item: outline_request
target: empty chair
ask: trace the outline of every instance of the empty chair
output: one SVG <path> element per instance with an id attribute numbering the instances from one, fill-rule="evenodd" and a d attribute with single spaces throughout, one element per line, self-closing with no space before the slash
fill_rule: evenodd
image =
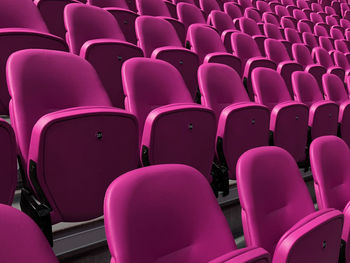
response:
<path id="1" fill-rule="evenodd" d="M 237 169 L 237 183 L 239 196 L 242 209 L 242 220 L 244 233 L 247 246 L 260 246 L 267 250 L 272 256 L 272 262 L 281 263 L 287 262 L 292 263 L 300 262 L 323 263 L 338 262 L 340 240 L 344 217 L 340 211 L 333 209 L 315 210 L 312 199 L 295 162 L 291 155 L 283 149 L 272 146 L 256 148 L 248 151 L 242 155 L 238 162 Z M 260 187 L 266 184 L 270 187 Z"/>
<path id="2" fill-rule="evenodd" d="M 60 37 L 64 39 L 65 38 L 66 30 L 64 24 L 64 10 L 65 6 L 71 3 L 79 3 L 78 1 L 72 0 L 34 0 L 34 2 L 38 8 L 42 17 L 46 24 L 50 33 Z"/>
<path id="3" fill-rule="evenodd" d="M 245 89 L 239 76 L 233 69 L 225 65 L 212 63 L 208 63 L 200 66 L 198 73 L 199 85 L 202 96 L 202 104 L 214 110 L 218 124 L 218 128 L 216 138 L 216 158 L 220 166 L 228 171 L 229 178 L 235 179 L 237 161 L 241 154 L 247 150 L 256 147 L 268 145 L 269 141 L 269 111 L 265 106 L 256 104 L 250 101 Z"/>
<path id="4" fill-rule="evenodd" d="M 329 34 L 325 26 L 320 24 L 316 24 L 314 27 L 314 32 L 315 36 L 319 36 L 318 37 L 320 36 L 329 37 Z"/>
<path id="5" fill-rule="evenodd" d="M 313 12 L 310 15 L 310 20 L 315 24 L 319 23 L 323 24 L 324 22 L 324 21 L 321 15 L 317 13 Z"/>
<path id="6" fill-rule="evenodd" d="M 199 0 L 199 4 L 201 9 L 203 10 L 207 17 L 209 15 L 211 11 L 216 10 L 221 10 L 221 8 L 217 1 L 215 0 Z"/>
<path id="7" fill-rule="evenodd" d="M 113 108 L 108 96 L 93 67 L 84 59 L 73 54 L 55 51 L 31 49 L 17 52 L 10 56 L 7 66 L 7 77 L 10 93 L 12 98 L 10 104 L 10 115 L 16 134 L 21 164 L 25 171 L 26 184 L 21 196 L 21 209 L 37 221 L 51 243 L 52 241 L 51 224 L 62 222 L 78 222 L 92 219 L 102 215 L 104 194 L 108 186 L 116 177 L 125 172 L 136 168 L 138 164 L 138 125 L 135 116 L 122 110 Z M 84 187 L 80 186 L 84 181 Z"/>
<path id="8" fill-rule="evenodd" d="M 312 55 L 317 62 L 321 65 L 326 68 L 328 73 L 334 74 L 338 76 L 340 79 L 344 80 L 345 74 L 345 70 L 339 67 L 335 66 L 331 57 L 328 52 L 324 49 L 320 47 L 313 48 Z"/>
<path id="9" fill-rule="evenodd" d="M 256 7 L 263 15 L 263 13 L 267 13 L 272 12 L 272 11 L 270 7 L 267 2 L 266 2 L 262 0 L 258 0 L 257 2 L 256 0 Z"/>
<path id="10" fill-rule="evenodd" d="M 335 50 L 333 53 L 333 58 L 336 66 L 340 67 L 341 68 L 345 71 L 345 80 L 347 79 L 350 74 L 350 64 L 348 59 L 346 55 L 343 53 L 339 51 Z"/>
<path id="11" fill-rule="evenodd" d="M 294 11 L 293 9 L 293 16 L 296 20 L 301 21 L 302 21 L 307 24 L 308 24 L 310 28 L 312 28 L 314 24 L 313 22 L 309 20 L 309 18 L 305 13 L 305 12 L 299 9 L 295 9 Z"/>
<path id="12" fill-rule="evenodd" d="M 0 115 L 9 115 L 8 108 L 10 98 L 6 82 L 5 72 L 7 59 L 13 52 L 24 49 L 37 48 L 54 49 L 56 50 L 67 51 L 67 47 L 63 39 L 53 35 L 50 35 L 48 29 L 37 8 L 34 4 L 32 0 L 4 0 L 0 2 L 0 26 L 1 30 L 0 39 L 0 58 L 0 74 L 1 78 L 0 85 Z"/>
<path id="13" fill-rule="evenodd" d="M 309 108 L 309 119 L 308 124 L 310 128 L 310 140 L 313 140 L 318 137 L 328 135 L 336 135 L 338 127 L 338 116 L 339 108 L 337 104 L 333 102 L 323 100 L 323 95 L 320 90 L 318 84 L 316 80 L 310 73 L 304 72 L 294 72 L 292 75 L 292 79 L 294 95 L 294 100 L 306 104 Z"/>
<path id="14" fill-rule="evenodd" d="M 192 166 L 199 170 L 210 182 L 211 180 L 210 170 L 214 155 L 214 151 L 216 127 L 216 121 L 214 112 L 207 108 L 194 103 L 181 75 L 172 65 L 163 61 L 159 60 L 144 58 L 134 58 L 125 62 L 122 69 L 124 93 L 126 94 L 126 109 L 138 117 L 140 136 L 141 159 L 144 166 L 155 164 L 172 163 L 180 163 Z"/>
<path id="15" fill-rule="evenodd" d="M 338 28 L 332 27 L 330 30 L 330 36 L 334 39 L 344 39 L 344 35 L 343 34 Z"/>
<path id="16" fill-rule="evenodd" d="M 267 56 L 269 59 L 276 63 L 277 67 L 277 72 L 282 76 L 290 94 L 292 98 L 293 96 L 293 92 L 292 87 L 291 76 L 294 71 L 303 71 L 303 66 L 298 63 L 294 61 L 291 61 L 290 57 L 285 47 L 280 41 L 273 39 L 266 39 L 265 44 L 265 48 Z"/>
<path id="17" fill-rule="evenodd" d="M 347 58 L 348 60 L 350 56 L 350 54 L 347 41 L 343 40 L 335 40 L 334 43 L 335 49 L 343 53 L 344 53 L 344 54 Z"/>
<path id="18" fill-rule="evenodd" d="M 345 29 L 346 29 L 350 28 L 350 21 L 346 19 L 340 19 L 340 26 Z"/>
<path id="19" fill-rule="evenodd" d="M 299 33 L 294 29 L 290 28 L 285 28 L 284 31 L 285 39 L 292 44 L 297 43 L 302 43 Z"/>
<path id="20" fill-rule="evenodd" d="M 290 17 L 285 17 L 285 16 L 280 19 L 280 24 L 282 28 L 289 28 L 296 29 L 296 27 L 297 23 L 293 20 L 295 19 Z"/>
<path id="21" fill-rule="evenodd" d="M 232 19 L 234 19 L 242 17 L 242 12 L 240 8 L 232 2 L 228 2 L 224 3 L 224 12 L 228 14 Z"/>
<path id="22" fill-rule="evenodd" d="M 12 205 L 17 183 L 17 163 L 16 159 L 17 155 L 17 148 L 15 136 L 13 129 L 4 119 L 0 119 L 0 142 L 2 148 L 0 152 L 0 164 L 1 168 L 0 185 L 0 204 Z"/>
<path id="23" fill-rule="evenodd" d="M 65 10 L 65 23 L 67 30 L 67 37 L 71 52 L 84 58 L 92 64 L 97 72 L 112 102 L 113 106 L 120 108 L 124 108 L 124 94 L 122 89 L 121 74 L 121 68 L 123 63 L 129 58 L 139 56 L 143 56 L 142 50 L 133 44 L 126 42 L 124 36 L 112 14 L 101 8 L 86 5 L 76 4 L 69 4 Z"/>
<path id="24" fill-rule="evenodd" d="M 339 25 L 337 20 L 332 16 L 326 16 L 325 22 L 327 22 L 325 23 L 331 27 L 332 26 L 337 26 Z"/>
<path id="25" fill-rule="evenodd" d="M 140 15 L 157 16 L 163 17 L 165 19 L 172 24 L 178 34 L 180 39 L 184 43 L 186 34 L 185 27 L 181 22 L 177 20 L 176 6 L 172 4 L 169 2 L 161 0 L 136 0 L 137 9 L 138 9 Z M 174 9 L 175 14 L 171 13 L 169 8 L 167 7 L 171 5 L 175 8 Z"/>
<path id="26" fill-rule="evenodd" d="M 185 83 L 189 90 L 193 99 L 196 97 L 198 88 L 197 77 L 197 71 L 199 64 L 198 55 L 191 51 L 184 48 L 174 29 L 171 24 L 167 21 L 157 17 L 146 16 L 142 16 L 136 19 L 136 31 L 139 41 L 139 45 L 142 49 L 144 51 L 145 57 L 150 57 L 166 61 L 174 66 L 181 74 L 184 79 Z"/>
<path id="27" fill-rule="evenodd" d="M 319 41 L 320 47 L 326 50 L 327 52 L 332 53 L 332 52 L 334 49 L 332 42 L 328 37 L 321 36 L 320 38 L 319 36 Z M 311 48 L 317 47 L 315 46 Z"/>
<path id="28" fill-rule="evenodd" d="M 270 123 L 270 129 L 273 134 L 273 145 L 286 149 L 299 164 L 304 164 L 306 156 L 305 150 L 307 139 L 308 109 L 306 105 L 299 102 L 294 102 L 291 97 L 282 77 L 274 70 L 266 68 L 255 68 L 252 73 L 252 81 L 255 97 L 255 101 L 268 107 L 271 112 Z"/>
<path id="29" fill-rule="evenodd" d="M 260 248 L 245 248 L 237 250 L 230 228 L 207 182 L 197 170 L 185 165 L 165 164 L 138 169 L 125 174 L 111 184 L 106 193 L 104 211 L 107 242 L 112 256 L 112 262 L 130 263 L 137 262 L 152 263 L 178 262 L 189 263 L 193 262 L 202 263 L 236 262 L 241 263 L 247 262 L 256 263 L 262 262 L 270 263 L 270 258 L 267 252 Z"/>
<path id="30" fill-rule="evenodd" d="M 238 0 L 237 2 L 242 8 L 244 10 L 248 8 L 253 7 L 252 1 L 250 0 Z"/>
<path id="31" fill-rule="evenodd" d="M 191 4 L 185 3 L 180 3 L 178 4 L 177 5 L 177 14 L 180 21 L 184 24 L 186 31 L 191 24 L 199 23 L 200 24 L 206 24 L 206 20 L 203 12 L 196 6 Z"/>
<path id="32" fill-rule="evenodd" d="M 234 69 L 242 76 L 242 66 L 241 61 L 238 57 L 228 53 L 226 48 L 221 40 L 220 36 L 217 31 L 212 28 L 206 26 L 194 24 L 195 25 L 191 25 L 188 31 L 187 38 L 191 46 L 191 50 L 198 54 L 200 63 L 206 62 L 226 64 Z"/>
<path id="33" fill-rule="evenodd" d="M 275 39 L 281 42 L 286 48 L 288 52 L 291 50 L 291 43 L 285 40 L 283 36 L 279 27 L 273 24 L 267 23 L 265 23 L 264 26 L 264 30 L 265 34 L 268 38 Z"/>
<path id="34" fill-rule="evenodd" d="M 301 33 L 307 32 L 309 33 L 313 33 L 312 31 L 312 27 L 310 27 L 310 25 L 304 21 L 298 21 L 297 24 L 297 30 Z"/>
<path id="35" fill-rule="evenodd" d="M 262 19 L 262 20 L 264 23 L 268 23 L 273 24 L 279 27 L 280 25 L 278 18 L 276 17 L 277 16 L 271 13 L 266 13 L 268 12 L 264 13 L 263 12 Z"/>
<path id="36" fill-rule="evenodd" d="M 349 146 L 341 139 L 335 136 L 325 136 L 320 138 L 319 138 L 312 143 L 310 149 L 310 160 L 313 174 L 316 197 L 319 209 L 335 208 L 344 212 L 344 225 L 342 235 L 342 240 L 345 244 L 345 262 L 349 262 L 350 258 L 349 241 L 349 230 L 348 226 L 349 222 L 349 203 L 350 199 L 349 192 L 347 190 L 349 183 L 349 169 L 350 155 Z"/>
<path id="37" fill-rule="evenodd" d="M 264 52 L 264 42 L 266 38 L 262 33 L 259 28 L 256 22 L 252 19 L 244 17 L 243 17 L 239 19 L 239 23 L 240 31 L 253 37 L 253 38 L 256 42 L 259 48 L 261 54 L 265 55 Z"/>
<path id="38" fill-rule="evenodd" d="M 303 41 L 305 45 L 307 45 L 310 50 L 312 50 L 314 48 L 319 46 L 316 36 L 312 33 L 308 32 L 303 32 L 302 35 Z M 324 36 L 323 38 L 325 38 Z"/>
<path id="39" fill-rule="evenodd" d="M 261 23 L 262 21 L 262 19 L 260 14 L 256 9 L 252 7 L 249 7 L 243 10 L 246 10 L 244 11 L 244 15 L 245 17 L 253 19 L 256 23 Z M 247 0 L 249 1 L 251 0 Z"/>
<path id="40" fill-rule="evenodd" d="M 251 100 L 254 100 L 254 94 L 252 89 L 251 80 L 251 75 L 254 68 L 259 67 L 264 67 L 269 68 L 276 69 L 276 64 L 272 61 L 265 57 L 261 56 L 261 54 L 256 43 L 251 36 L 243 33 L 234 33 L 231 40 L 232 42 L 232 47 L 235 55 L 236 55 L 240 58 L 242 65 L 242 69 L 243 75 L 246 80 L 246 85 L 249 96 Z"/>
<path id="41" fill-rule="evenodd" d="M 314 76 L 317 81 L 319 85 L 320 90 L 323 92 L 322 86 L 322 75 L 326 73 L 327 69 L 319 64 L 315 64 L 313 60 L 309 50 L 306 46 L 302 44 L 297 43 L 292 45 L 292 50 L 293 56 L 296 61 L 303 66 L 305 71 L 310 73 Z"/>
<path id="42" fill-rule="evenodd" d="M 1 244 L 0 253 L 1 261 L 5 263 L 18 263 L 22 262 L 35 263 L 40 262 L 55 263 L 59 262 L 48 243 L 45 237 L 38 226 L 26 215 L 20 211 L 12 207 L 6 205 L 0 204 L 0 224 L 1 238 L 0 236 Z"/>
<path id="43" fill-rule="evenodd" d="M 340 126 L 339 130 L 341 138 L 350 146 L 350 119 L 349 114 L 350 106 L 350 100 L 348 99 L 348 95 L 343 82 L 339 77 L 333 74 L 326 74 L 322 77 L 324 92 L 324 96 L 326 100 L 330 100 L 336 102 L 339 106 L 339 113 L 338 122 Z"/>

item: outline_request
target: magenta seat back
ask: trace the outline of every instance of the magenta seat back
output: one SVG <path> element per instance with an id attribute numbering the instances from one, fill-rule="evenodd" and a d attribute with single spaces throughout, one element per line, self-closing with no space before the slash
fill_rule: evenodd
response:
<path id="1" fill-rule="evenodd" d="M 231 2 L 226 2 L 224 5 L 224 9 L 225 13 L 226 13 L 233 19 L 242 17 L 242 12 L 240 8 L 236 5 Z"/>
<path id="2" fill-rule="evenodd" d="M 314 27 L 314 34 L 317 36 L 323 36 L 328 37 L 329 35 L 326 28 L 322 25 L 316 24 Z"/>
<path id="3" fill-rule="evenodd" d="M 124 41 L 125 39 L 123 34 L 119 27 L 119 26 L 113 15 L 101 8 L 90 6 L 78 4 L 71 4 L 66 6 L 64 14 L 65 18 L 65 24 L 69 38 L 69 43 L 71 52 L 75 54 L 79 55 L 81 48 L 87 40 L 91 40 L 103 38 L 108 38 L 116 40 L 120 40 Z"/>
<path id="4" fill-rule="evenodd" d="M 322 101 L 323 99 L 322 93 L 321 93 L 317 82 L 315 78 L 309 73 L 300 71 L 297 71 L 292 74 L 293 91 L 294 91 L 295 100 L 301 102 L 305 104 L 309 107 L 314 103 L 318 101 Z"/>
<path id="5" fill-rule="evenodd" d="M 285 17 L 285 16 L 281 18 L 280 23 L 283 28 L 289 28 L 296 29 L 296 26 L 292 20 L 288 17 Z"/>
<path id="6" fill-rule="evenodd" d="M 341 138 L 334 136 L 324 136 L 313 141 L 310 147 L 310 160 L 313 173 L 316 196 L 319 209 L 330 208 L 335 208 L 343 211 L 345 207 L 350 200 L 350 194 L 348 190 L 350 183 L 350 168 L 349 164 L 350 160 L 350 151 L 348 146 Z"/>
<path id="7" fill-rule="evenodd" d="M 202 104 L 214 110 L 218 121 L 221 111 L 226 107 L 234 103 L 246 102 L 250 102 L 248 95 L 243 85 L 242 81 L 240 77 L 235 70 L 228 66 L 220 64 L 212 63 L 207 63 L 202 65 L 199 69 L 198 74 L 199 83 L 202 96 Z"/>
<path id="8" fill-rule="evenodd" d="M 266 39 L 264 44 L 265 46 L 265 51 L 267 55 L 268 58 L 273 61 L 277 64 L 284 61 L 289 61 L 290 59 L 285 47 L 281 42 L 275 39 Z"/>
<path id="9" fill-rule="evenodd" d="M 163 19 L 155 17 L 149 16 L 141 16 L 136 19 L 135 28 L 136 26 L 136 33 L 139 41 L 139 45 L 142 49 L 144 51 L 145 57 L 151 57 L 152 53 L 156 48 L 168 46 L 183 47 L 174 28 L 169 22 Z"/>
<path id="10" fill-rule="evenodd" d="M 350 69 L 350 65 L 348 60 L 346 56 L 342 52 L 335 50 L 333 54 L 333 57 L 336 65 L 346 70 Z"/>
<path id="11" fill-rule="evenodd" d="M 253 57 L 260 57 L 261 55 L 258 47 L 256 43 L 252 38 L 252 37 L 246 34 L 242 33 L 234 33 L 231 38 L 232 46 L 235 55 L 237 55 L 241 60 L 243 70 L 247 61 L 247 60 Z"/>
<path id="12" fill-rule="evenodd" d="M 334 42 L 335 49 L 343 53 L 348 53 L 349 51 L 349 49 L 345 41 L 341 39 L 336 39 Z"/>
<path id="13" fill-rule="evenodd" d="M 290 16 L 290 14 L 286 7 L 282 5 L 277 5 L 275 8 L 275 12 L 278 16 L 282 17 L 286 17 Z"/>
<path id="14" fill-rule="evenodd" d="M 187 34 L 190 39 L 192 45 L 192 49 L 196 54 L 197 52 L 200 62 L 204 62 L 203 61 L 206 55 L 215 52 L 222 52 L 226 53 L 226 49 L 217 31 L 207 26 L 203 25 L 196 25 L 194 24 L 190 26 Z"/>
<path id="15" fill-rule="evenodd" d="M 137 9 L 140 15 L 159 16 L 171 17 L 171 16 L 170 12 L 165 3 L 161 0 L 136 0 L 136 3 Z"/>
<path id="16" fill-rule="evenodd" d="M 223 31 L 231 29 L 235 29 L 235 26 L 232 19 L 229 15 L 222 11 L 215 10 L 210 13 L 210 19 L 213 26 L 218 30 L 218 31 L 220 35 Z"/>
<path id="17" fill-rule="evenodd" d="M 257 35 L 261 35 L 260 29 L 259 28 L 257 24 L 253 19 L 245 17 L 243 17 L 239 19 L 240 30 L 244 33 L 245 33 L 251 36 Z"/>
<path id="18" fill-rule="evenodd" d="M 273 24 L 277 26 L 280 26 L 280 24 L 278 20 L 275 15 L 274 15 L 271 13 L 263 13 L 262 16 L 262 20 L 264 23 L 268 23 Z"/>
<path id="19" fill-rule="evenodd" d="M 253 88 L 255 96 L 255 101 L 262 104 L 267 106 L 271 110 L 278 104 L 284 102 L 291 101 L 290 95 L 285 83 L 282 77 L 274 70 L 267 68 L 255 68 L 252 73 L 252 80 Z"/>
<path id="20" fill-rule="evenodd" d="M 206 24 L 206 21 L 203 12 L 196 6 L 191 4 L 185 3 L 178 3 L 177 6 L 177 14 L 179 19 L 184 25 L 186 29 L 187 30 L 190 25 L 196 23 L 202 24 Z"/>
<path id="21" fill-rule="evenodd" d="M 320 46 L 321 47 L 327 51 L 329 52 L 330 51 L 334 50 L 334 48 L 331 41 L 328 37 L 321 36 L 320 38 L 319 36 L 319 40 Z M 313 48 L 316 46 L 311 47 Z"/>
<path id="22" fill-rule="evenodd" d="M 20 211 L 10 206 L 0 204 L 0 223 L 1 241 L 0 256 L 2 261 L 15 263 L 26 262 L 31 263 L 38 262 L 57 263 L 59 262 L 42 232 L 32 219 Z"/>
<path id="23" fill-rule="evenodd" d="M 346 19 L 342 19 L 344 18 L 340 19 L 340 23 L 341 27 L 344 27 L 342 28 L 346 29 L 350 28 L 350 21 Z"/>
<path id="24" fill-rule="evenodd" d="M 338 23 L 336 19 L 332 16 L 327 16 L 325 20 L 326 24 L 330 25 L 328 26 L 338 25 Z"/>
<path id="25" fill-rule="evenodd" d="M 327 51 L 327 50 L 321 47 L 315 47 L 312 51 L 312 55 L 319 64 L 326 68 L 334 66 L 334 64 L 331 57 Z"/>
<path id="26" fill-rule="evenodd" d="M 315 12 L 322 12 L 324 11 L 322 7 L 319 3 L 311 3 L 311 9 Z"/>
<path id="27" fill-rule="evenodd" d="M 344 39 L 344 36 L 342 32 L 337 28 L 332 27 L 330 30 L 330 34 L 333 39 Z"/>
<path id="28" fill-rule="evenodd" d="M 217 0 L 199 0 L 200 7 L 204 12 L 207 16 L 209 15 L 211 11 L 216 10 L 221 10 L 221 8 Z"/>
<path id="29" fill-rule="evenodd" d="M 265 34 L 268 38 L 277 39 L 283 39 L 281 32 L 279 29 L 279 27 L 273 24 L 267 23 L 265 23 L 264 26 L 264 30 Z"/>
<path id="30" fill-rule="evenodd" d="M 293 11 L 293 15 L 295 19 L 300 20 L 305 19 L 307 20 L 308 18 L 304 12 L 305 11 L 303 11 L 299 9 L 294 9 Z"/>
<path id="31" fill-rule="evenodd" d="M 300 33 L 308 32 L 309 33 L 313 33 L 311 28 L 310 27 L 305 21 L 299 20 L 297 24 L 297 28 Z"/>
<path id="32" fill-rule="evenodd" d="M 319 45 L 316 38 L 314 34 L 309 32 L 303 32 L 302 35 L 303 41 L 308 47 L 312 49 L 319 46 Z M 320 37 L 323 38 L 328 38 L 326 37 Z"/>
<path id="33" fill-rule="evenodd" d="M 126 110 L 136 115 L 139 122 L 140 136 L 142 135 L 143 127 L 147 116 L 152 110 L 158 107 L 170 104 L 179 103 L 194 103 L 182 77 L 176 68 L 164 61 L 144 58 L 132 58 L 124 63 L 122 70 L 124 92 L 126 96 L 125 101 Z"/>
<path id="34" fill-rule="evenodd" d="M 32 0 L 4 0 L 0 2 L 0 28 L 25 28 L 35 30 L 41 32 L 48 33 L 48 29 L 39 12 L 38 8 L 34 4 Z"/>
<path id="35" fill-rule="evenodd" d="M 23 159 L 26 164 L 28 154 L 31 135 L 33 127 L 38 120 L 46 114 L 56 111 L 74 107 L 85 106 L 110 106 L 111 103 L 96 73 L 90 64 L 86 61 L 72 54 L 57 51 L 41 50 L 24 50 L 16 53 L 11 56 L 8 61 L 7 72 L 7 78 L 9 87 L 9 91 L 12 98 L 12 110 L 11 119 L 14 123 L 18 146 Z M 59 74 L 57 73 L 64 71 L 66 75 Z"/>
<path id="36" fill-rule="evenodd" d="M 259 1 L 256 1 L 256 8 L 262 13 L 268 12 L 272 12 L 271 8 L 270 7 L 267 2 L 261 0 L 257 0 Z"/>
<path id="37" fill-rule="evenodd" d="M 284 31 L 286 40 L 293 44 L 296 43 L 302 43 L 300 37 L 299 33 L 294 29 L 292 28 L 285 28 Z"/>
<path id="38" fill-rule="evenodd" d="M 324 21 L 321 15 L 315 12 L 311 12 L 313 13 L 310 13 L 310 19 L 314 24 L 319 23 L 324 23 Z"/>
<path id="39" fill-rule="evenodd" d="M 303 44 L 302 44 L 297 43 L 292 45 L 292 53 L 294 58 L 297 62 L 305 67 L 305 66 L 309 65 L 314 64 L 313 60 L 310 53 L 309 49 Z"/>
<path id="40" fill-rule="evenodd" d="M 239 196 L 242 209 L 242 220 L 247 246 L 257 245 L 266 249 L 269 253 L 273 254 L 276 246 L 282 235 L 301 219 L 315 211 L 311 197 L 305 184 L 300 174 L 297 164 L 291 155 L 283 149 L 276 147 L 260 147 L 248 151 L 242 155 L 238 161 L 237 168 L 237 183 Z M 269 187 L 260 187 L 264 185 Z"/>
<path id="41" fill-rule="evenodd" d="M 252 1 L 250 0 L 239 0 L 237 1 L 238 3 L 243 9 L 247 9 L 248 8 L 253 7 Z"/>
<path id="42" fill-rule="evenodd" d="M 252 7 L 248 7 L 246 8 L 245 9 L 244 16 L 248 18 L 250 18 L 257 22 L 257 23 L 262 22 L 262 19 L 260 13 L 256 10 L 257 9 Z"/>
<path id="43" fill-rule="evenodd" d="M 333 74 L 327 74 L 329 73 L 322 75 L 322 80 L 325 98 L 326 99 L 331 100 L 335 102 L 339 105 L 343 102 L 347 100 L 348 100 L 348 95 L 344 86 L 344 84 L 341 79 L 337 76 Z"/>
<path id="44" fill-rule="evenodd" d="M 112 7 L 127 9 L 129 9 L 129 7 L 126 1 L 124 0 L 87 0 L 87 4 L 103 8 Z"/>
<path id="45" fill-rule="evenodd" d="M 156 262 L 163 263 L 188 262 L 207 262 L 236 248 L 230 229 L 225 219 L 208 183 L 198 171 L 188 166 L 182 165 L 168 164 L 147 167 L 135 170 L 125 174 L 113 182 L 106 192 L 104 209 L 106 233 L 107 239 L 113 262 L 119 261 L 124 263 L 141 262 L 147 263 Z"/>

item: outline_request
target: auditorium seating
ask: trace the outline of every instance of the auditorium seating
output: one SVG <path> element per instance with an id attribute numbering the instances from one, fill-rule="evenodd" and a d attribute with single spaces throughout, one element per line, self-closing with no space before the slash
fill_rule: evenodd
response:
<path id="1" fill-rule="evenodd" d="M 112 14 L 100 8 L 96 7 L 78 4 L 69 4 L 65 10 L 65 23 L 67 30 L 67 42 L 69 43 L 70 51 L 75 54 L 79 55 L 84 58 L 92 64 L 97 72 L 108 95 L 114 107 L 124 108 L 124 96 L 121 78 L 121 68 L 123 63 L 130 58 L 143 56 L 142 50 L 133 44 L 126 42 L 123 34 Z"/>
<path id="2" fill-rule="evenodd" d="M 273 134 L 273 145 L 283 148 L 289 152 L 298 163 L 303 164 L 306 158 L 306 154 L 305 149 L 307 141 L 308 110 L 306 105 L 302 103 L 293 101 L 281 76 L 275 71 L 271 69 L 261 67 L 253 70 L 252 75 L 252 84 L 255 96 L 255 101 L 266 106 L 271 111 L 270 124 L 270 129 Z"/>
<path id="3" fill-rule="evenodd" d="M 342 229 L 344 218 L 340 211 L 332 209 L 315 210 L 311 197 L 303 181 L 293 157 L 283 149 L 272 146 L 255 148 L 244 153 L 239 160 L 237 166 L 237 183 L 239 196 L 242 209 L 242 220 L 245 238 L 247 246 L 259 246 L 267 250 L 272 256 L 272 262 L 305 262 L 306 257 L 308 262 L 322 263 L 337 262 L 338 260 Z"/>
<path id="4" fill-rule="evenodd" d="M 7 205 L 0 204 L 0 233 L 1 231 L 0 241 L 1 245 L 0 252 L 1 261 L 5 263 L 19 263 L 23 262 L 34 263 L 42 262 L 51 263 L 57 263 L 59 262 L 55 256 L 45 237 L 38 226 L 26 215 L 20 211 Z"/>
<path id="5" fill-rule="evenodd" d="M 236 245 L 227 222 L 209 186 L 201 173 L 191 167 L 177 164 L 169 164 L 141 168 L 122 175 L 110 185 L 106 193 L 104 208 L 107 241 L 112 257 L 112 262 L 132 263 L 136 262 L 183 263 L 203 263 L 207 262 L 214 263 L 234 262 L 241 263 L 270 263 L 270 257 L 266 251 L 260 248 L 250 247 L 236 250 Z"/>
<path id="6" fill-rule="evenodd" d="M 268 145 L 269 141 L 269 112 L 267 108 L 262 105 L 250 102 L 249 98 L 246 92 L 239 76 L 233 69 L 225 65 L 212 63 L 202 64 L 199 69 L 198 74 L 200 89 L 202 96 L 202 104 L 210 108 L 215 112 L 218 125 L 216 140 L 216 157 L 220 165 L 228 170 L 229 178 L 235 179 L 237 161 L 240 155 L 247 150 L 256 147 Z"/>
<path id="7" fill-rule="evenodd" d="M 350 196 L 347 188 L 349 184 L 349 167 L 350 155 L 349 146 L 344 141 L 337 137 L 333 136 L 325 136 L 317 139 L 311 144 L 310 151 L 310 160 L 313 173 L 315 191 L 319 209 L 335 208 L 343 211 L 344 217 L 344 224 L 342 234 L 342 240 L 345 246 L 344 251 L 346 262 L 350 261 L 349 236 L 350 232 L 349 225 L 350 221 L 349 206 Z"/>
<path id="8" fill-rule="evenodd" d="M 42 48 L 66 51 L 67 47 L 63 39 L 48 33 L 48 29 L 38 10 L 31 0 L 4 0 L 0 2 L 0 47 L 0 74 L 1 78 L 0 85 L 0 114 L 5 115 L 9 115 L 8 106 L 10 99 L 7 88 L 5 73 L 7 59 L 14 51 L 31 48 Z"/>
<path id="9" fill-rule="evenodd" d="M 136 168 L 138 164 L 138 127 L 136 117 L 122 110 L 113 107 L 93 67 L 83 59 L 73 54 L 58 51 L 40 50 L 33 49 L 17 52 L 8 59 L 7 74 L 9 89 L 11 95 L 10 110 L 11 121 L 16 134 L 21 163 L 26 175 L 21 197 L 21 209 L 37 221 L 52 244 L 51 225 L 60 222 L 80 222 L 101 216 L 103 212 L 103 200 L 105 191 L 110 182 L 123 173 Z"/>
<path id="10" fill-rule="evenodd" d="M 186 86 L 184 81 L 179 72 L 171 65 L 161 60 L 157 60 L 146 58 L 134 58 L 125 62 L 122 69 L 124 92 L 126 96 L 125 102 L 126 106 L 126 110 L 133 114 L 137 117 L 139 125 L 140 143 L 141 152 L 140 157 L 144 166 L 156 164 L 171 163 L 180 163 L 190 165 L 198 169 L 211 183 L 211 164 L 214 158 L 214 151 L 216 127 L 216 121 L 214 112 L 207 108 L 194 103 L 190 93 Z"/>

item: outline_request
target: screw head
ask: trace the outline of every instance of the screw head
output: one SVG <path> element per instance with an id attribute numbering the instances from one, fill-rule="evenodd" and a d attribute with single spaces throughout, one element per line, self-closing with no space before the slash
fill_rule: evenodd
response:
<path id="1" fill-rule="evenodd" d="M 181 60 L 179 62 L 180 65 L 183 65 L 184 62 Z"/>
<path id="2" fill-rule="evenodd" d="M 299 120 L 299 116 L 297 114 L 296 119 L 297 120 Z"/>
<path id="3" fill-rule="evenodd" d="M 188 126 L 188 129 L 192 130 L 193 128 L 193 124 L 191 122 Z"/>
<path id="4" fill-rule="evenodd" d="M 327 243 L 325 239 L 322 243 L 322 247 L 324 250 L 327 246 Z"/>
<path id="5" fill-rule="evenodd" d="M 97 131 L 99 132 L 96 132 L 96 137 L 98 140 L 102 140 L 103 135 L 101 131 Z"/>
<path id="6" fill-rule="evenodd" d="M 253 124 L 255 124 L 256 120 L 255 122 L 255 119 L 252 119 L 251 122 Z"/>
<path id="7" fill-rule="evenodd" d="M 121 56 L 117 56 L 118 61 L 122 61 L 123 57 Z"/>

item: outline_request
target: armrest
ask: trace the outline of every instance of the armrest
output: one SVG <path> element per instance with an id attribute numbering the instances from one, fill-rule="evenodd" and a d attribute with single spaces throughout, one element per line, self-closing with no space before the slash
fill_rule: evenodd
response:
<path id="1" fill-rule="evenodd" d="M 227 53 L 223 52 L 213 52 L 215 53 L 211 53 L 205 56 L 204 61 L 204 63 L 218 63 L 227 65 L 231 67 L 236 70 L 236 71 L 242 78 L 242 66 L 240 58 L 232 54 Z"/>
<path id="2" fill-rule="evenodd" d="M 271 261 L 269 253 L 265 250 L 261 248 L 250 247 L 248 248 L 244 248 L 235 250 L 217 258 L 210 261 L 208 262 L 211 263 L 234 263 L 247 262 L 252 263 L 256 262 L 263 263 L 268 263 Z"/>
<path id="3" fill-rule="evenodd" d="M 130 48 L 134 50 L 142 56 L 143 56 L 143 52 L 140 48 L 135 45 L 125 41 L 121 41 L 113 39 L 107 38 L 103 38 L 99 39 L 89 40 L 84 43 L 80 50 L 80 56 L 84 58 L 87 58 L 92 48 L 100 47 L 104 48 L 107 46 L 114 46 L 119 49 L 122 47 L 126 48 Z"/>
<path id="4" fill-rule="evenodd" d="M 338 258 L 341 238 L 340 239 L 344 218 L 343 214 L 339 211 L 334 209 L 325 209 L 318 211 L 311 214 L 302 219 L 281 237 L 276 247 L 272 262 L 288 262 L 289 258 L 294 258 L 298 262 L 301 258 L 297 256 L 300 252 L 304 256 L 304 251 L 313 251 L 312 256 L 310 253 L 308 260 L 315 260 L 326 257 L 330 261 L 338 262 Z"/>

